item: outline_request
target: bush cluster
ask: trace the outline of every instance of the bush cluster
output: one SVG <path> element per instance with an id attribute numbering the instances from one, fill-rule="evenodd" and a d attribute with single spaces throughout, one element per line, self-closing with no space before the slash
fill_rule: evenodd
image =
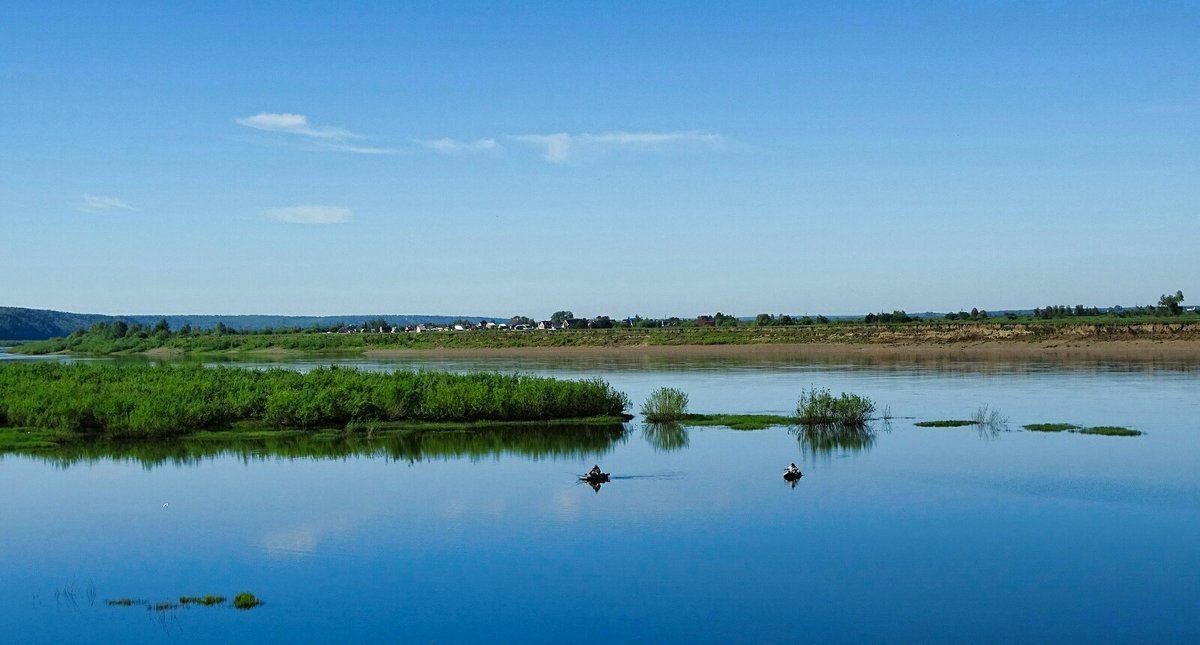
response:
<path id="1" fill-rule="evenodd" d="M 654 423 L 663 423 L 681 420 L 687 413 L 688 395 L 680 390 L 671 388 L 662 387 L 655 390 L 643 404 L 640 411 L 647 422 Z"/>
<path id="2" fill-rule="evenodd" d="M 0 364 L 0 422 L 8 425 L 66 432 L 144 435 L 185 433 L 246 420 L 270 426 L 296 428 L 342 427 L 355 422 L 390 421 L 530 421 L 620 415 L 630 405 L 627 397 L 602 380 L 567 381 L 521 375 L 414 372 L 376 373 L 330 366 L 304 373 L 283 369 L 261 370 L 193 365 L 139 365 L 38 363 L 28 364 Z"/>
<path id="3" fill-rule="evenodd" d="M 864 425 L 875 411 L 875 404 L 870 398 L 850 393 L 843 393 L 835 398 L 827 389 L 815 387 L 801 393 L 797 406 L 797 418 L 804 425 L 826 425 L 859 426 Z"/>

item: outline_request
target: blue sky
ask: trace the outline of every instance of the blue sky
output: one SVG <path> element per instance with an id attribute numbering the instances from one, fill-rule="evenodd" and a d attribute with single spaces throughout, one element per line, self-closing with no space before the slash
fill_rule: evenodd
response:
<path id="1" fill-rule="evenodd" d="M 106 313 L 429 313 L 545 316 L 562 308 L 587 316 L 817 313 L 1151 303 L 1176 288 L 1200 302 L 1200 3 L 652 3 L 206 3 L 35 3 L 5 7 L 0 34 L 0 305 Z"/>

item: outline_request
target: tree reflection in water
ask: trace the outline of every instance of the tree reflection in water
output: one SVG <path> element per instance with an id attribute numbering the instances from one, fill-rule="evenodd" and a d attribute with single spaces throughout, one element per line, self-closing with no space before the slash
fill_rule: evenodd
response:
<path id="1" fill-rule="evenodd" d="M 668 452 L 677 451 L 688 447 L 690 441 L 688 430 L 679 423 L 644 423 L 642 427 L 642 434 L 646 441 L 657 452 Z"/>
<path id="2" fill-rule="evenodd" d="M 349 457 L 378 457 L 410 463 L 433 460 L 517 455 L 540 459 L 594 459 L 609 453 L 617 445 L 627 440 L 625 424 L 614 423 L 597 425 L 534 425 L 445 428 L 379 433 L 370 436 L 362 433 L 272 431 L 228 433 L 225 437 L 219 432 L 169 439 L 139 440 L 120 440 L 100 438 L 68 442 L 57 446 L 10 450 L 7 454 L 18 454 L 36 457 L 62 468 L 101 461 L 130 461 L 139 463 L 148 469 L 164 465 L 188 465 L 233 455 L 245 462 L 266 461 L 278 459 L 343 459 Z"/>
<path id="3" fill-rule="evenodd" d="M 877 434 L 872 424 L 811 424 L 795 426 L 788 430 L 797 437 L 802 453 L 805 457 L 828 457 L 836 451 L 851 453 L 862 453 L 870 450 L 877 441 Z M 884 430 L 889 429 L 885 422 Z"/>

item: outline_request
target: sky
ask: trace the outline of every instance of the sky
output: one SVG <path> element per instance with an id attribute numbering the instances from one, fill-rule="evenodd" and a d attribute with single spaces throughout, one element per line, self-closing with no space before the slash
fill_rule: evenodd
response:
<path id="1" fill-rule="evenodd" d="M 741 3 L 501 2 L 209 3 L 11 3 L 0 18 L 0 305 L 112 314 L 297 314 L 402 313 L 546 316 L 563 308 L 579 315 L 817 314 L 1148 304 L 1177 289 L 1200 304 L 1200 2 L 843 2 Z"/>

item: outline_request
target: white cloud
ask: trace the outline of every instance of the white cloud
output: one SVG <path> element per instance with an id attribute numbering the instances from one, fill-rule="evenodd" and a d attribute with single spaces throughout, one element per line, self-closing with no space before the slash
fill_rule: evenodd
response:
<path id="1" fill-rule="evenodd" d="M 558 133 L 542 135 L 536 134 L 516 135 L 511 138 L 517 141 L 545 149 L 543 155 L 547 161 L 559 163 L 567 161 L 570 156 L 573 137 L 566 133 Z"/>
<path id="2" fill-rule="evenodd" d="M 286 113 L 260 113 L 252 116 L 235 118 L 237 124 L 254 129 L 300 136 L 309 139 L 320 148 L 362 154 L 394 154 L 397 150 L 386 148 L 354 145 L 348 141 L 363 139 L 363 136 L 343 128 L 331 126 L 318 126 L 310 123 L 305 115 Z"/>
<path id="3" fill-rule="evenodd" d="M 319 205 L 303 205 L 290 207 L 267 209 L 264 214 L 269 218 L 288 223 L 321 225 L 330 224 L 339 224 L 349 222 L 352 218 L 352 212 L 347 208 L 335 206 Z"/>
<path id="4" fill-rule="evenodd" d="M 83 194 L 83 203 L 78 207 L 82 210 L 89 212 L 96 212 L 118 210 L 138 211 L 137 208 L 125 201 L 117 197 L 111 196 L 98 196 L 87 194 Z"/>
<path id="5" fill-rule="evenodd" d="M 350 139 L 361 138 L 361 136 L 341 128 L 326 126 L 317 127 L 310 124 L 304 115 L 285 113 L 260 113 L 253 116 L 234 119 L 238 124 L 243 126 L 261 130 L 294 134 L 321 139 L 340 141 Z"/>
<path id="6" fill-rule="evenodd" d="M 449 138 L 442 138 L 438 139 L 414 139 L 414 142 L 428 149 L 444 154 L 458 154 L 494 151 L 500 148 L 498 142 L 491 138 L 479 139 L 472 141 L 461 141 Z"/>
<path id="7" fill-rule="evenodd" d="M 569 160 L 575 148 L 589 146 L 634 147 L 657 147 L 674 144 L 701 144 L 714 145 L 719 143 L 724 139 L 718 134 L 700 131 L 641 132 L 610 131 L 612 132 L 571 134 L 566 133 L 513 135 L 513 140 L 543 149 L 543 155 L 546 160 L 557 163 L 563 163 Z"/>

